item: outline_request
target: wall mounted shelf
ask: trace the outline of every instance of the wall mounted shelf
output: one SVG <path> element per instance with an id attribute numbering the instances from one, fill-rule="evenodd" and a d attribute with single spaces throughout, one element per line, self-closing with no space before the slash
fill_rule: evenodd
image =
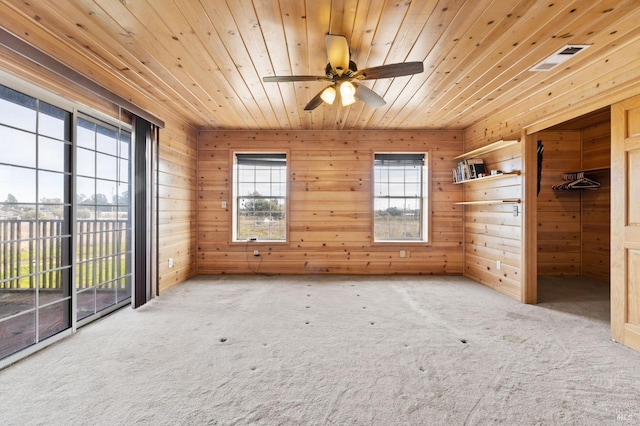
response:
<path id="1" fill-rule="evenodd" d="M 510 171 L 512 172 L 507 172 L 499 173 L 495 175 L 489 175 L 482 177 L 473 179 L 469 179 L 456 182 L 452 182 L 455 184 L 464 184 L 472 182 L 492 180 L 497 179 L 509 177 L 516 175 L 520 175 L 522 173 L 519 171 Z"/>
<path id="2" fill-rule="evenodd" d="M 517 140 L 501 140 L 471 151 L 462 154 L 453 159 L 457 160 L 467 159 L 477 157 L 502 149 L 512 146 L 520 142 L 518 138 Z M 489 200 L 467 201 L 453 203 L 459 205 L 486 205 L 509 204 L 520 204 L 522 199 L 516 198 L 512 199 L 497 199 Z M 509 177 L 516 175 L 520 175 L 521 171 L 512 171 L 496 174 L 498 175 L 490 175 L 480 178 L 463 180 L 453 183 L 460 184 L 478 181 L 492 180 Z"/>
<path id="3" fill-rule="evenodd" d="M 564 172 L 565 174 L 576 173 L 593 173 L 602 171 L 606 171 L 610 170 L 610 167 L 600 167 L 598 168 L 584 169 L 572 171 Z"/>
<path id="4" fill-rule="evenodd" d="M 521 199 L 502 199 L 498 200 L 487 200 L 473 201 L 457 202 L 453 204 L 462 205 L 477 205 L 500 204 L 519 204 L 521 203 Z"/>
<path id="5" fill-rule="evenodd" d="M 516 140 L 501 140 L 477 149 L 464 153 L 454 158 L 454 160 L 476 157 L 484 155 L 494 151 L 508 147 L 516 144 L 520 142 L 519 138 Z"/>

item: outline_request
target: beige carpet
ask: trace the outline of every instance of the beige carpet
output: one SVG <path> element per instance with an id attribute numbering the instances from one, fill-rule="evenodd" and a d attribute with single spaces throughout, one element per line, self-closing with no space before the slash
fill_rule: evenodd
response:
<path id="1" fill-rule="evenodd" d="M 257 424 L 424 425 L 501 424 L 511 425 L 560 424 L 596 425 L 640 423 L 640 354 L 610 341 L 606 290 L 602 284 L 584 280 L 547 279 L 541 286 L 541 305 L 531 306 L 521 304 L 462 277 L 198 277 L 136 311 L 125 309 L 81 329 L 78 333 L 0 372 L 0 425 L 158 425 Z"/>

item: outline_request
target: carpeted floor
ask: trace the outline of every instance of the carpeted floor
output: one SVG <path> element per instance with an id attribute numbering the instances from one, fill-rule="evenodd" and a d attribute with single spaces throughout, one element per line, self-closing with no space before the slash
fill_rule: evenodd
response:
<path id="1" fill-rule="evenodd" d="M 458 277 L 356 277 L 305 276 L 299 277 L 224 276 L 195 278 L 137 310 L 125 309 L 81 329 L 78 333 L 0 372 L 0 425 L 190 425 L 225 424 L 451 425 L 476 424 L 537 425 L 570 424 L 583 425 L 640 424 L 640 354 L 610 341 L 607 286 L 583 279 L 548 279 L 540 284 L 540 305 L 523 305 L 469 280 Z"/>

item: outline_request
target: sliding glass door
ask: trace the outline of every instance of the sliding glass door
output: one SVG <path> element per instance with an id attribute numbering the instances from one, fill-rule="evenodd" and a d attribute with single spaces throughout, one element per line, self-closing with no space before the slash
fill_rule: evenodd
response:
<path id="1" fill-rule="evenodd" d="M 131 297 L 131 229 L 130 175 L 131 133 L 128 129 L 122 129 L 89 117 L 82 117 L 77 120 L 76 217 L 77 221 L 76 260 L 77 320 L 82 320 L 126 300 Z"/>
<path id="2" fill-rule="evenodd" d="M 107 312 L 130 302 L 132 290 L 132 237 L 131 166 L 132 138 L 131 125 L 114 120 L 106 121 L 52 104 L 0 84 L 0 360 L 64 331 L 92 320 Z"/>

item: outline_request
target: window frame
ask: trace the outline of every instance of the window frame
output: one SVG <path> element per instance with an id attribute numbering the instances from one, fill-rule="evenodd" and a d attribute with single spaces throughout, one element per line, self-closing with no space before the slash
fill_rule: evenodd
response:
<path id="1" fill-rule="evenodd" d="M 247 242 L 267 244 L 288 244 L 290 232 L 290 216 L 289 212 L 290 198 L 290 151 L 277 149 L 275 150 L 234 150 L 230 152 L 231 197 L 230 204 L 230 227 L 229 231 L 231 244 L 246 244 Z M 238 178 L 237 155 L 240 154 L 273 155 L 285 155 L 285 176 L 286 176 L 284 196 L 285 203 L 284 210 L 285 217 L 284 230 L 284 239 L 263 239 L 256 237 L 250 237 L 247 239 L 238 239 L 238 215 L 239 211 L 238 202 Z"/>
<path id="2" fill-rule="evenodd" d="M 431 150 L 393 151 L 380 151 L 372 150 L 371 159 L 372 168 L 371 189 L 372 193 L 371 206 L 372 217 L 371 224 L 372 241 L 374 245 L 383 245 L 387 244 L 398 245 L 413 245 L 430 246 L 432 242 L 431 233 L 431 184 L 432 180 L 431 171 Z M 376 226 L 376 200 L 384 197 L 378 197 L 376 193 L 376 155 L 424 155 L 424 161 L 421 172 L 421 187 L 422 193 L 420 199 L 421 212 L 420 227 L 420 239 L 377 239 L 375 234 Z"/>

